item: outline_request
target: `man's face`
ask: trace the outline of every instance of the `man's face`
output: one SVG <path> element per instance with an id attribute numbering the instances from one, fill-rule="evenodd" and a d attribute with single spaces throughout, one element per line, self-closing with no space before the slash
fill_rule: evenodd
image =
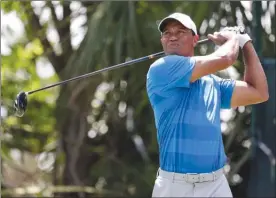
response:
<path id="1" fill-rule="evenodd" d="M 192 56 L 194 53 L 194 48 L 196 44 L 197 40 L 196 36 L 194 36 L 192 30 L 188 29 L 185 27 L 179 22 L 175 20 L 170 20 L 172 21 L 168 21 L 165 27 L 163 33 L 162 31 L 161 41 L 164 51 L 167 54 L 175 54 L 185 56 Z"/>

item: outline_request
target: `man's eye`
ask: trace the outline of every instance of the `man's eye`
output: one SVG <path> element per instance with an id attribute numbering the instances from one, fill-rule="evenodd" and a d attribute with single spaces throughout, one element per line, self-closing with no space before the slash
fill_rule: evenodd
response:
<path id="1" fill-rule="evenodd" d="M 179 33 L 184 34 L 188 32 L 188 30 L 180 30 Z"/>

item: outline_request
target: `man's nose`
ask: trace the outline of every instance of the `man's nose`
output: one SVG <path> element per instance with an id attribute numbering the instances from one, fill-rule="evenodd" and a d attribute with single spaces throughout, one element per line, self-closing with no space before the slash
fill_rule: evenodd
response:
<path id="1" fill-rule="evenodd" d="M 170 41 L 174 41 L 178 39 L 176 35 L 174 34 L 172 34 L 170 38 Z"/>

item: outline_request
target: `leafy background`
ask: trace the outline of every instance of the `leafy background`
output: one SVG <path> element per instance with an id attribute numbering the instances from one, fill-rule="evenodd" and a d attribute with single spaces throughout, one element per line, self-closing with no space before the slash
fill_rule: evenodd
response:
<path id="1" fill-rule="evenodd" d="M 23 118 L 16 118 L 13 113 L 13 100 L 18 92 L 32 90 L 63 80 L 100 69 L 112 65 L 161 51 L 157 22 L 165 16 L 175 11 L 187 13 L 195 20 L 201 38 L 226 26 L 243 25 L 251 35 L 255 24 L 253 19 L 254 9 L 252 2 L 228 1 L 177 2 L 131 1 L 115 2 L 97 1 L 93 2 L 63 1 L 1 1 L 1 132 L 1 165 L 2 169 L 1 188 L 2 196 L 28 196 L 41 197 L 58 195 L 62 197 L 108 196 L 112 195 L 125 197 L 138 196 L 150 197 L 158 164 L 158 147 L 152 110 L 149 104 L 145 87 L 145 78 L 148 68 L 152 61 L 148 61 L 79 81 L 28 96 L 28 109 Z M 246 197 L 246 190 L 250 180 L 251 155 L 253 139 L 250 128 L 252 120 L 252 107 L 240 107 L 236 109 L 221 111 L 222 133 L 228 160 L 225 170 L 235 197 Z M 260 36 L 262 57 L 275 57 L 275 1 L 261 2 L 261 23 Z M 223 77 L 242 79 L 244 69 L 241 56 L 234 66 L 217 74 Z M 203 55 L 214 51 L 215 46 L 211 44 L 197 46 L 196 53 Z M 276 106 L 270 99 L 267 106 L 261 106 L 262 109 Z M 269 174 L 271 169 L 261 169 Z"/>

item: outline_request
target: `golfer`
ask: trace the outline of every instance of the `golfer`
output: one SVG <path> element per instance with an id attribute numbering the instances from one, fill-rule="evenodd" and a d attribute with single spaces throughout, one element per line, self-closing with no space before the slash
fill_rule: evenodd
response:
<path id="1" fill-rule="evenodd" d="M 151 197 L 233 197 L 223 170 L 226 161 L 226 157 L 221 133 L 220 116 L 220 110 L 264 102 L 269 96 L 266 78 L 259 59 L 252 44 L 251 39 L 248 34 L 237 34 L 232 27 L 222 31 L 207 35 L 209 39 L 217 45 L 218 49 L 210 55 L 202 56 L 194 56 L 194 48 L 199 38 L 195 24 L 189 16 L 181 13 L 173 13 L 161 21 L 158 28 L 161 33 L 161 42 L 166 56 L 158 59 L 151 65 L 147 75 L 147 92 L 154 113 L 159 149 L 160 164 Z M 238 57 L 239 49 L 242 50 L 245 68 L 244 81 L 224 79 L 214 75 L 217 71 L 225 69 L 233 64 Z"/>

